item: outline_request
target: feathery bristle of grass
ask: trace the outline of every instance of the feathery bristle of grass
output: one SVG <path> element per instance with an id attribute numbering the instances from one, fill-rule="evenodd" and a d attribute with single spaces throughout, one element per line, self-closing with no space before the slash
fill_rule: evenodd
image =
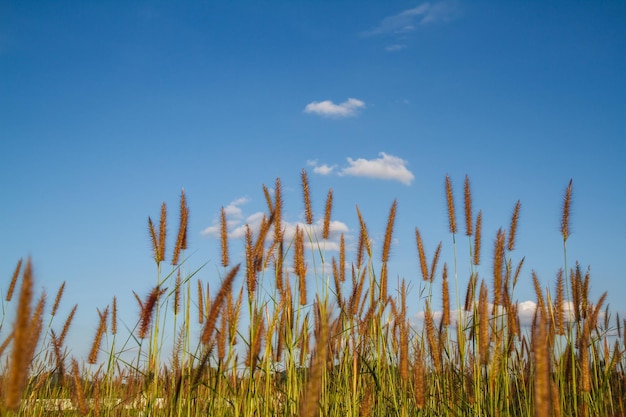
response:
<path id="1" fill-rule="evenodd" d="M 153 314 L 158 301 L 158 298 L 164 293 L 166 289 L 161 289 L 157 284 L 153 289 L 143 304 L 143 307 L 140 313 L 140 327 L 138 335 L 140 339 L 144 339 L 148 334 L 152 320 Z"/>
<path id="2" fill-rule="evenodd" d="M 502 290 L 503 284 L 503 270 L 505 262 L 504 256 L 505 242 L 505 234 L 500 228 L 497 233 L 494 251 L 493 276 L 494 281 L 493 286 L 493 298 L 494 310 L 499 305 L 501 305 Z"/>
<path id="3" fill-rule="evenodd" d="M 507 247 L 508 251 L 513 251 L 515 246 L 515 241 L 517 230 L 517 226 L 519 218 L 519 214 L 521 206 L 520 200 L 518 200 L 514 208 L 513 213 L 511 219 Z"/>
<path id="4" fill-rule="evenodd" d="M 540 310 L 543 317 L 547 317 L 546 303 L 545 303 L 540 283 L 537 275 L 535 271 L 532 271 L 532 278 L 535 291 L 537 299 L 537 309 Z"/>
<path id="5" fill-rule="evenodd" d="M 109 314 L 109 309 L 108 305 L 102 313 L 98 309 L 99 319 L 99 324 L 92 345 L 88 358 L 88 364 L 96 364 L 97 360 L 103 335 L 106 331 L 108 314 Z"/>
<path id="6" fill-rule="evenodd" d="M 54 317 L 58 309 L 61 299 L 63 295 L 66 283 L 65 280 L 59 288 L 56 295 L 52 310 L 50 314 Z"/>
<path id="7" fill-rule="evenodd" d="M 441 252 L 442 248 L 442 242 L 440 241 L 434 253 L 433 258 L 431 265 L 431 270 L 429 276 L 429 281 L 430 283 L 434 282 L 434 281 L 436 274 L 437 267 Z"/>
<path id="8" fill-rule="evenodd" d="M 455 208 L 451 181 L 449 175 L 446 175 L 445 183 L 446 193 L 446 198 L 448 211 L 449 227 L 450 233 L 456 234 L 457 230 L 455 212 Z"/>
<path id="9" fill-rule="evenodd" d="M 300 417 L 313 417 L 319 414 L 320 403 L 319 402 L 323 387 L 323 381 L 324 371 L 327 363 L 327 359 L 329 335 L 329 329 L 328 318 L 325 312 L 318 312 L 319 320 L 319 332 L 316 341 L 315 350 L 310 370 L 310 375 L 300 401 Z M 316 301 L 316 310 L 320 310 L 319 301 Z"/>
<path id="10" fill-rule="evenodd" d="M 39 343 L 41 337 L 43 326 L 43 319 L 44 311 L 47 295 L 44 289 L 35 307 L 29 326 L 30 338 L 28 346 L 27 357 L 33 358 L 36 349 Z"/>
<path id="11" fill-rule="evenodd" d="M 369 235 L 366 224 L 362 216 L 358 206 L 356 207 L 357 215 L 359 220 L 360 228 L 359 242 L 358 246 L 357 261 L 357 266 L 359 269 L 362 265 L 363 260 L 364 252 L 367 252 L 368 259 L 372 259 L 371 247 L 369 237 Z"/>
<path id="12" fill-rule="evenodd" d="M 221 258 L 221 263 L 223 267 L 228 267 L 229 265 L 228 237 L 227 226 L 226 213 L 223 205 L 221 209 L 220 224 Z"/>
<path id="13" fill-rule="evenodd" d="M 482 210 L 480 210 L 477 216 L 476 220 L 476 224 L 474 238 L 474 249 L 473 264 L 477 267 L 480 263 L 480 258 L 482 226 Z"/>
<path id="14" fill-rule="evenodd" d="M 473 221 L 472 212 L 471 193 L 469 176 L 467 174 L 465 178 L 464 189 L 464 204 L 465 214 L 466 232 L 466 236 L 473 236 Z"/>
<path id="15" fill-rule="evenodd" d="M 305 210 L 305 219 L 306 223 L 310 225 L 313 224 L 313 213 L 311 208 L 311 204 L 309 184 L 306 170 L 302 169 L 301 176 L 303 195 Z"/>
<path id="16" fill-rule="evenodd" d="M 276 178 L 274 195 L 275 199 L 274 214 L 274 241 L 277 242 L 281 240 L 283 230 L 282 229 L 282 205 L 283 207 L 281 182 L 279 178 Z"/>
<path id="17" fill-rule="evenodd" d="M 478 314 L 479 338 L 479 350 L 481 362 L 484 364 L 488 363 L 490 338 L 489 337 L 489 322 L 488 299 L 488 290 L 484 280 L 482 280 L 479 292 Z"/>
<path id="18" fill-rule="evenodd" d="M 428 346 L 431 358 L 436 372 L 439 372 L 441 368 L 441 353 L 439 347 L 438 337 L 434 322 L 433 313 L 431 310 L 430 304 L 427 299 L 425 306 L 425 313 L 424 317 Z"/>
<path id="19" fill-rule="evenodd" d="M 298 278 L 299 295 L 300 305 L 307 305 L 307 300 L 306 277 L 307 266 L 304 255 L 304 231 L 298 226 L 296 226 L 295 239 L 294 264 L 295 272 Z"/>
<path id="20" fill-rule="evenodd" d="M 418 257 L 420 265 L 422 276 L 424 281 L 429 281 L 429 275 L 427 262 L 425 252 L 421 235 L 417 227 L 416 226 L 415 231 L 416 238 L 418 253 Z"/>
<path id="21" fill-rule="evenodd" d="M 51 343 L 53 348 L 56 370 L 56 372 L 59 378 L 60 383 L 63 384 L 64 379 L 65 375 L 65 369 L 64 358 L 62 352 L 62 346 L 59 342 L 59 340 L 55 333 L 53 329 L 50 330 L 51 338 Z"/>
<path id="22" fill-rule="evenodd" d="M 442 283 L 442 306 L 443 310 L 442 315 L 442 325 L 446 326 L 450 325 L 450 304 L 448 282 L 448 276 L 447 265 L 445 262 L 443 266 Z"/>
<path id="23" fill-rule="evenodd" d="M 2 343 L 0 346 L 0 356 L 2 356 L 2 355 L 8 346 L 13 340 L 14 336 L 14 332 L 11 332 Z"/>
<path id="24" fill-rule="evenodd" d="M 163 260 L 161 252 L 160 253 L 159 239 L 156 233 L 155 227 L 152 219 L 148 216 L 148 225 L 149 233 L 153 251 L 153 258 L 157 264 Z"/>
<path id="25" fill-rule="evenodd" d="M 163 261 L 165 260 L 166 240 L 166 230 L 167 220 L 166 222 L 167 211 L 165 202 L 163 202 L 161 206 L 161 210 L 159 226 L 159 246 L 160 260 Z"/>
<path id="26" fill-rule="evenodd" d="M 325 207 L 324 215 L 323 228 L 322 239 L 328 239 L 330 230 L 330 224 L 332 208 L 333 194 L 332 189 L 329 189 L 327 196 Z"/>
<path id="27" fill-rule="evenodd" d="M 413 365 L 413 393 L 416 405 L 419 410 L 423 409 L 425 402 L 425 384 L 424 367 L 422 351 L 418 345 L 415 352 L 415 359 Z"/>
<path id="28" fill-rule="evenodd" d="M 340 280 L 341 282 L 345 282 L 346 276 L 346 270 L 345 272 L 346 265 L 345 254 L 346 250 L 345 245 L 345 238 L 343 232 L 340 237 L 339 260 L 339 272 Z"/>
<path id="29" fill-rule="evenodd" d="M 471 274 L 466 291 L 465 301 L 464 306 L 464 310 L 467 312 L 471 311 L 473 307 L 475 299 L 475 292 L 477 281 L 477 273 L 475 272 Z"/>
<path id="30" fill-rule="evenodd" d="M 33 293 L 33 280 L 31 259 L 28 259 L 22 275 L 22 282 L 17 309 L 16 319 L 13 330 L 13 346 L 8 377 L 8 387 L 5 393 L 5 404 L 8 409 L 14 411 L 19 408 L 21 397 L 26 384 L 28 373 L 29 364 L 31 359 L 28 355 L 30 339 L 31 304 Z"/>
<path id="31" fill-rule="evenodd" d="M 388 262 L 392 239 L 395 218 L 396 214 L 397 204 L 397 200 L 394 200 L 390 209 L 384 239 L 382 255 L 381 260 L 384 263 Z"/>
<path id="32" fill-rule="evenodd" d="M 228 331 L 228 315 L 223 312 L 220 317 L 220 325 L 218 333 L 217 341 L 218 361 L 223 364 L 226 354 L 226 338 Z"/>
<path id="33" fill-rule="evenodd" d="M 186 201 L 184 189 L 181 192 L 180 203 L 179 226 L 177 237 L 173 254 L 172 259 L 172 265 L 178 265 L 181 251 L 187 248 L 187 229 L 189 210 L 187 206 Z"/>
<path id="34" fill-rule="evenodd" d="M 61 345 L 63 344 L 68 332 L 74 317 L 77 310 L 78 304 L 75 304 L 64 323 L 61 334 L 59 338 L 59 342 Z"/>
<path id="35" fill-rule="evenodd" d="M 76 359 L 73 357 L 71 362 L 74 391 L 75 399 L 76 397 L 78 409 L 82 415 L 86 415 L 89 411 L 86 400 L 84 391 L 83 390 L 81 377 L 78 363 Z"/>
<path id="36" fill-rule="evenodd" d="M 555 312 L 556 330 L 557 334 L 561 335 L 565 335 L 564 316 L 564 283 L 563 270 L 561 269 L 557 273 L 556 290 Z"/>
<path id="37" fill-rule="evenodd" d="M 568 186 L 567 186 L 563 200 L 562 210 L 561 225 L 561 232 L 564 242 L 567 241 L 570 234 L 570 213 L 571 209 L 572 187 L 572 180 L 570 179 Z"/>
<path id="38" fill-rule="evenodd" d="M 200 279 L 198 279 L 197 282 L 197 292 L 198 314 L 198 323 L 203 325 L 205 313 L 204 308 L 204 296 L 203 285 Z"/>
<path id="39" fill-rule="evenodd" d="M 268 210 L 270 213 L 274 212 L 274 206 L 270 193 L 269 189 L 263 183 L 262 187 L 267 206 L 268 206 Z"/>
<path id="40" fill-rule="evenodd" d="M 116 336 L 117 332 L 117 319 L 118 321 L 117 313 L 118 315 L 117 306 L 117 300 L 116 296 L 114 296 L 112 302 L 112 307 L 111 328 L 111 334 Z"/>
<path id="41" fill-rule="evenodd" d="M 534 411 L 534 415 L 538 417 L 550 417 L 552 408 L 551 399 L 551 391 L 550 382 L 551 378 L 550 361 L 550 349 L 548 341 L 547 323 L 547 319 L 543 311 L 537 310 L 535 321 L 533 328 L 532 340 L 534 364 L 535 365 L 533 387 Z"/>
<path id="42" fill-rule="evenodd" d="M 235 265 L 237 266 L 232 267 L 223 282 L 215 298 L 211 304 L 210 310 L 207 319 L 206 323 L 202 331 L 201 340 L 204 345 L 208 345 L 211 341 L 219 313 L 223 303 L 226 298 L 227 294 L 231 290 L 232 284 L 240 267 L 240 264 Z"/>
<path id="43" fill-rule="evenodd" d="M 257 324 L 256 322 L 255 328 L 254 337 L 250 346 L 249 345 L 248 354 L 246 360 L 245 365 L 249 367 L 252 374 L 256 370 L 258 361 L 266 330 L 265 326 L 265 322 L 262 314 L 256 314 Z"/>
<path id="44" fill-rule="evenodd" d="M 13 273 L 12 278 L 10 282 L 9 288 L 7 292 L 6 299 L 7 302 L 10 302 L 12 298 L 16 284 L 21 268 L 23 260 L 20 258 Z"/>

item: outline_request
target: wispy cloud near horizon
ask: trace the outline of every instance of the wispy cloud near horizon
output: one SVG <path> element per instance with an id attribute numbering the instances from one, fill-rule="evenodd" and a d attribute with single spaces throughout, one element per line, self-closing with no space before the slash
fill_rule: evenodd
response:
<path id="1" fill-rule="evenodd" d="M 412 172 L 407 169 L 408 162 L 398 157 L 380 151 L 379 158 L 373 159 L 369 159 L 360 158 L 354 159 L 350 157 L 347 158 L 348 166 L 344 167 L 337 171 L 337 175 L 342 176 L 366 177 L 379 179 L 399 181 L 407 186 L 411 184 L 415 177 Z M 317 159 L 313 161 L 308 161 L 309 165 L 314 167 L 312 172 L 322 175 L 328 175 L 334 172 L 336 166 L 330 166 L 326 164 L 318 165 Z"/>
<path id="2" fill-rule="evenodd" d="M 359 99 L 349 98 L 341 104 L 336 104 L 329 100 L 322 101 L 320 102 L 314 101 L 306 105 L 304 112 L 331 118 L 343 118 L 356 116 L 361 109 L 365 108 L 365 103 Z"/>

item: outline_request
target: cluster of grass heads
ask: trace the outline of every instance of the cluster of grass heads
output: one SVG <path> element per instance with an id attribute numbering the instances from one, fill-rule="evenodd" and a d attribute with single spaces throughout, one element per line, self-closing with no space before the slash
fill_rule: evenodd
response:
<path id="1" fill-rule="evenodd" d="M 563 238 L 564 266 L 557 276 L 554 290 L 542 289 L 533 272 L 537 306 L 531 327 L 522 325 L 514 292 L 524 260 L 512 261 L 520 204 L 516 204 L 508 231 L 499 230 L 493 244 L 493 267 L 488 276 L 480 276 L 482 212 L 473 215 L 469 179 L 465 178 L 464 197 L 465 235 L 470 241 L 469 260 L 469 276 L 465 299 L 451 303 L 449 285 L 460 285 L 456 254 L 453 266 L 438 265 L 442 244 L 428 258 L 419 230 L 415 230 L 417 253 L 422 277 L 423 323 L 408 317 L 408 283 L 403 279 L 395 291 L 388 290 L 388 265 L 397 204 L 391 204 L 381 253 L 373 253 L 367 225 L 357 207 L 360 230 L 354 261 L 347 260 L 344 235 L 339 239 L 339 250 L 330 258 L 325 249 L 331 224 L 332 190 L 328 193 L 322 226 L 315 229 L 306 173 L 301 172 L 305 221 L 288 234 L 284 228 L 280 179 L 276 181 L 273 194 L 263 186 L 268 208 L 259 230 L 245 229 L 245 260 L 231 264 L 225 210 L 221 209 L 221 274 L 212 295 L 194 271 L 187 271 L 185 260 L 188 209 L 183 192 L 180 201 L 180 221 L 172 256 L 166 261 L 167 209 L 163 203 L 159 224 L 147 221 L 157 270 L 155 286 L 144 300 L 135 294 L 141 313 L 127 337 L 118 335 L 116 298 L 102 311 L 87 363 L 78 363 L 64 342 L 76 310 L 75 306 L 59 330 L 53 321 L 66 284 L 58 290 L 47 325 L 44 318 L 46 295 L 34 296 L 31 260 L 18 263 L 3 302 L 3 312 L 15 304 L 14 327 L 0 338 L 2 415 L 82 415 L 105 416 L 129 415 L 296 416 L 416 416 L 609 416 L 624 415 L 626 321 L 611 320 L 604 294 L 598 301 L 589 300 L 589 275 L 578 266 L 568 267 L 566 245 L 569 235 L 569 216 L 572 186 L 571 181 L 564 196 L 561 230 Z M 447 210 L 454 254 L 459 233 L 451 180 L 446 176 Z M 164 349 L 165 333 L 176 335 L 171 351 Z M 133 361 L 122 354 L 132 348 L 138 352 Z M 316 294 L 307 293 L 309 280 L 315 280 Z M 432 306 L 440 301 L 442 308 L 435 313 Z M 241 275 L 242 288 L 233 287 Z"/>

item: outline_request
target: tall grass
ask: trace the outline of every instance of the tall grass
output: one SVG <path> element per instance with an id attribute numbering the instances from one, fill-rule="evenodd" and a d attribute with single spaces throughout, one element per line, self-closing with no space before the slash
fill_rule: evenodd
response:
<path id="1" fill-rule="evenodd" d="M 590 275 L 577 264 L 568 266 L 566 244 L 569 234 L 571 181 L 565 192 L 561 225 L 564 244 L 564 267 L 557 276 L 554 289 L 542 288 L 536 272 L 523 279 L 523 260 L 512 262 L 521 203 L 515 204 L 508 231 L 500 228 L 494 240 L 492 268 L 485 274 L 481 264 L 482 211 L 473 216 L 470 183 L 466 176 L 464 187 L 465 232 L 470 248 L 467 260 L 457 259 L 455 203 L 451 178 L 446 177 L 445 192 L 455 264 L 438 269 L 443 239 L 429 257 L 418 228 L 416 233 L 416 252 L 422 281 L 414 283 L 401 279 L 395 292 L 389 290 L 389 260 L 398 201 L 391 202 L 381 253 L 375 253 L 365 220 L 357 206 L 359 237 L 354 261 L 347 260 L 345 238 L 341 234 L 338 252 L 329 249 L 333 195 L 329 189 L 321 223 L 315 224 L 307 175 L 303 169 L 301 176 L 305 222 L 290 234 L 282 221 L 281 181 L 276 179 L 273 195 L 263 186 L 268 209 L 259 229 L 246 228 L 245 257 L 232 266 L 225 210 L 220 213 L 221 266 L 217 288 L 205 286 L 197 270 L 188 271 L 185 256 L 189 210 L 182 192 L 176 242 L 168 264 L 166 249 L 167 209 L 163 203 L 158 225 L 148 218 L 148 227 L 156 268 L 155 285 L 144 299 L 135 293 L 140 313 L 126 337 L 118 332 L 118 300 L 98 311 L 98 322 L 87 362 L 79 363 L 64 343 L 77 307 L 57 326 L 57 309 L 66 285 L 58 289 L 47 328 L 43 323 L 46 294 L 35 295 L 31 260 L 18 262 L 4 298 L 0 345 L 1 415 L 183 416 L 196 415 L 229 416 L 271 415 L 292 416 L 466 416 L 625 416 L 626 319 L 612 318 L 604 305 L 606 293 L 597 300 L 589 299 Z M 532 280 L 538 303 L 531 326 L 522 324 L 514 291 L 519 279 Z M 412 287 L 418 287 L 424 300 L 422 320 L 408 314 Z M 466 299 L 459 299 L 459 282 L 467 278 Z M 13 326 L 5 325 L 5 311 L 15 310 Z M 165 333 L 175 338 L 170 352 L 165 352 Z M 456 302 L 450 301 L 451 278 L 457 290 Z M 133 348 L 138 352 L 134 361 L 123 354 Z M 468 277 L 460 277 L 464 261 L 469 265 Z M 439 290 L 442 312 L 433 310 Z"/>

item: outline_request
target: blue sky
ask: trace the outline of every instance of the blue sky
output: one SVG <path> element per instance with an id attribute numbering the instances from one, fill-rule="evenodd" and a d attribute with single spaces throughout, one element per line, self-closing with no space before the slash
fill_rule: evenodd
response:
<path id="1" fill-rule="evenodd" d="M 0 272 L 7 285 L 18 258 L 33 257 L 37 285 L 49 292 L 50 303 L 60 283 L 68 281 L 60 316 L 79 303 L 79 319 L 71 337 L 90 340 L 97 324 L 97 312 L 118 297 L 122 317 L 131 325 L 138 311 L 131 290 L 145 296 L 154 284 L 156 272 L 147 231 L 147 217 L 158 218 L 161 201 L 169 205 L 170 237 L 176 234 L 179 193 L 184 187 L 191 211 L 189 230 L 189 268 L 208 262 L 198 277 L 215 284 L 221 272 L 218 240 L 212 234 L 222 206 L 227 208 L 232 237 L 231 256 L 235 262 L 243 245 L 237 231 L 266 208 L 261 185 L 272 187 L 277 176 L 282 179 L 287 226 L 304 220 L 299 172 L 308 170 L 316 219 L 321 219 L 326 193 L 333 188 L 334 239 L 343 231 L 350 244 L 358 238 L 357 204 L 368 225 L 376 253 L 380 253 L 388 210 L 395 198 L 398 203 L 390 270 L 393 284 L 401 276 L 412 282 L 415 313 L 423 307 L 417 291 L 421 283 L 414 233 L 418 226 L 430 257 L 440 240 L 443 244 L 442 261 L 453 263 L 452 237 L 448 232 L 444 180 L 448 173 L 453 183 L 460 225 L 464 175 L 472 180 L 474 214 L 483 210 L 483 254 L 481 276 L 490 282 L 493 240 L 499 227 L 507 228 L 516 200 L 522 203 L 517 249 L 512 260 L 527 259 L 515 296 L 520 302 L 534 299 L 530 271 L 535 270 L 544 286 L 552 286 L 563 259 L 560 217 L 562 197 L 569 180 L 573 179 L 572 235 L 568 243 L 568 262 L 591 266 L 593 300 L 606 290 L 613 311 L 626 312 L 623 302 L 626 286 L 622 261 L 626 251 L 626 27 L 626 4 L 619 2 L 356 1 L 172 2 L 4 2 L 0 6 L 0 184 L 4 196 L 0 211 Z M 459 288 L 463 294 L 468 279 L 467 238 L 461 234 L 457 239 Z M 77 357 L 89 349 L 75 348 Z"/>

